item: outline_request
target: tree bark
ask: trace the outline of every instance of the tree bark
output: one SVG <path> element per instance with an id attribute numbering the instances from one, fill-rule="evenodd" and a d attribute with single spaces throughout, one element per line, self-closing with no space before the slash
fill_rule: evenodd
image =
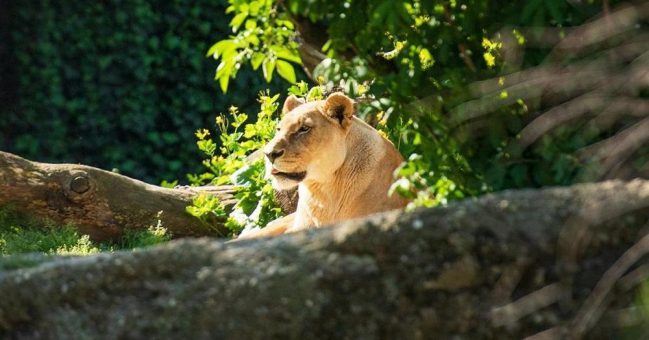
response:
<path id="1" fill-rule="evenodd" d="M 87 166 L 70 164 L 51 164 L 32 162 L 12 154 L 0 151 L 0 207 L 9 207 L 29 216 L 50 220 L 59 225 L 71 224 L 95 240 L 118 239 L 126 230 L 144 228 L 157 223 L 158 219 L 175 236 L 227 235 L 227 230 L 220 220 L 214 219 L 205 223 L 186 213 L 185 209 L 199 193 L 206 192 L 219 198 L 227 206 L 234 204 L 233 188 L 228 186 L 216 187 L 192 187 L 180 189 L 169 189 L 147 184 L 118 174 Z"/>
<path id="2" fill-rule="evenodd" d="M 0 271 L 0 338 L 138 338 L 247 339 L 276 338 L 433 339 L 458 338 L 517 339 L 526 338 L 620 338 L 621 326 L 627 331 L 647 320 L 641 310 L 632 308 L 637 285 L 649 278 L 647 229 L 649 218 L 649 182 L 638 180 L 626 183 L 618 181 L 539 190 L 510 191 L 407 214 L 392 212 L 347 222 L 337 226 L 266 239 L 224 243 L 210 239 L 187 239 L 140 251 L 96 255 L 82 258 L 31 259 L 33 267 Z"/>
<path id="3" fill-rule="evenodd" d="M 305 73 L 308 77 L 314 81 L 317 80 L 312 76 L 315 69 L 327 56 L 322 52 L 322 48 L 328 37 L 323 33 L 326 29 L 315 24 L 308 19 L 297 16 L 292 18 L 293 23 L 295 24 L 299 43 L 298 49 Z"/>

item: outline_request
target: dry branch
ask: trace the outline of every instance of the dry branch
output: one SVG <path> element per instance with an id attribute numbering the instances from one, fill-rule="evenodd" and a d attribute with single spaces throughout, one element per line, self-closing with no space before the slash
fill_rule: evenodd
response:
<path id="1" fill-rule="evenodd" d="M 51 164 L 32 162 L 14 155 L 0 151 L 0 207 L 9 207 L 27 215 L 52 221 L 59 225 L 71 224 L 95 240 L 115 239 L 123 235 L 126 230 L 146 228 L 157 223 L 158 217 L 167 229 L 175 236 L 195 236 L 219 234 L 226 234 L 226 230 L 218 220 L 212 220 L 209 227 L 184 211 L 198 193 L 205 192 L 216 196 L 227 205 L 233 204 L 232 187 L 204 187 L 177 189 L 169 189 L 147 184 L 118 174 L 87 166 L 70 164 Z"/>

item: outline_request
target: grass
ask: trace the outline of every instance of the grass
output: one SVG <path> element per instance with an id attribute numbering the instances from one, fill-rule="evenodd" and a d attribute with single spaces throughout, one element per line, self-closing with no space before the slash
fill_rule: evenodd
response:
<path id="1" fill-rule="evenodd" d="M 10 256 L 29 253 L 38 253 L 46 255 L 87 255 L 107 251 L 112 251 L 145 247 L 161 243 L 169 240 L 171 236 L 160 224 L 140 230 L 127 232 L 123 238 L 116 242 L 99 243 L 91 241 L 88 235 L 80 234 L 73 226 L 58 226 L 52 223 L 35 221 L 10 209 L 0 209 L 0 256 Z M 32 257 L 18 256 L 19 260 L 29 262 Z"/>

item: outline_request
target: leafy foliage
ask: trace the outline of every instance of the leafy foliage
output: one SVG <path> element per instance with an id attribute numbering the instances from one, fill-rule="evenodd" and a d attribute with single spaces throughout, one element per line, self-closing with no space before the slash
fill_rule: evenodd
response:
<path id="1" fill-rule="evenodd" d="M 236 107 L 231 107 L 228 116 L 220 115 L 215 120 L 218 139 L 213 140 L 208 129 L 196 130 L 197 146 L 208 158 L 202 162 L 208 171 L 199 175 L 189 175 L 191 184 L 200 185 L 208 182 L 215 185 L 231 184 L 236 186 L 237 203 L 232 213 L 228 215 L 219 201 L 214 197 L 203 195 L 198 196 L 186 211 L 204 221 L 211 215 L 227 219 L 226 226 L 234 233 L 238 233 L 245 227 L 264 226 L 270 221 L 280 216 L 281 211 L 274 202 L 272 188 L 266 179 L 263 158 L 250 155 L 260 149 L 273 137 L 277 121 L 278 95 L 272 96 L 267 93 L 259 93 L 260 111 L 255 122 L 246 124 L 249 115 L 239 111 Z"/>
<path id="2" fill-rule="evenodd" d="M 371 89 L 359 109 L 359 115 L 385 132 L 404 155 L 415 155 L 398 171 L 400 179 L 392 189 L 417 199 L 415 203 L 429 206 L 454 198 L 509 188 L 568 184 L 589 179 L 587 161 L 576 156 L 578 151 L 610 135 L 613 131 L 587 132 L 578 124 L 557 129 L 526 149 L 517 148 L 519 132 L 544 109 L 534 98 L 516 96 L 506 90 L 507 85 L 502 77 L 498 85 L 502 88 L 489 105 L 496 108 L 478 119 L 457 119 L 463 114 L 471 118 L 472 112 L 459 112 L 462 104 L 474 98 L 468 96 L 467 83 L 537 65 L 548 56 L 548 47 L 527 49 L 516 66 L 505 59 L 505 49 L 524 49 L 531 39 L 538 41 L 543 27 L 553 27 L 559 36 L 567 34 L 562 28 L 581 24 L 602 10 L 602 4 L 597 2 L 568 3 L 560 0 L 503 3 L 498 1 L 475 0 L 438 2 L 422 1 L 395 1 L 301 0 L 261 1 L 264 10 L 248 11 L 233 0 L 229 12 L 235 16 L 231 24 L 241 24 L 242 17 L 265 25 L 253 44 L 238 49 L 240 55 L 252 55 L 256 50 L 262 53 L 278 42 L 297 41 L 306 45 L 324 41 L 321 52 L 327 57 L 313 70 L 312 78 L 328 87 L 341 86 L 354 96 L 359 85 L 364 89 L 371 83 Z M 242 56 L 234 58 L 240 63 L 249 62 L 255 69 L 256 61 Z M 234 39 L 245 40 L 243 30 Z M 299 50 L 288 44 L 295 57 Z M 614 7 L 616 1 L 607 4 Z"/>
<path id="3" fill-rule="evenodd" d="M 258 70 L 260 65 L 266 82 L 271 82 L 275 70 L 283 78 L 291 83 L 295 83 L 297 78 L 294 67 L 291 63 L 302 64 L 297 52 L 297 44 L 293 38 L 294 24 L 289 19 L 285 13 L 281 13 L 276 10 L 274 0 L 254 0 L 250 1 L 236 0 L 229 0 L 230 5 L 225 12 L 235 14 L 229 24 L 236 35 L 228 39 L 221 40 L 215 44 L 208 50 L 207 55 L 222 60 L 216 69 L 215 79 L 219 81 L 220 86 L 223 92 L 227 91 L 230 80 L 236 78 L 238 71 L 243 64 L 250 63 L 253 70 Z"/>
<path id="4" fill-rule="evenodd" d="M 252 76 L 250 71 L 239 71 L 236 81 L 231 82 L 228 96 L 220 96 L 211 74 L 216 62 L 204 57 L 214 37 L 225 37 L 231 32 L 226 20 L 218 19 L 226 9 L 225 3 L 203 0 L 190 2 L 182 1 L 121 0 L 106 2 L 88 2 L 10 1 L 2 6 L 10 20 L 7 35 L 9 41 L 3 41 L 3 64 L 8 64 L 0 82 L 10 93 L 0 108 L 0 149 L 39 161 L 82 163 L 110 170 L 114 168 L 129 176 L 155 183 L 200 169 L 200 154 L 188 146 L 194 143 L 193 133 L 198 127 L 206 126 L 215 112 L 234 103 L 245 109 L 255 106 L 255 97 L 250 95 L 268 86 L 262 79 Z"/>

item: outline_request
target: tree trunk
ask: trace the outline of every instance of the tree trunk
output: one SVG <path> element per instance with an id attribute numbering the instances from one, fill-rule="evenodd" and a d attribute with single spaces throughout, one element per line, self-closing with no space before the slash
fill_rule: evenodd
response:
<path id="1" fill-rule="evenodd" d="M 126 230 L 144 228 L 157 223 L 158 219 L 175 236 L 225 235 L 227 231 L 220 220 L 213 219 L 207 224 L 186 213 L 185 209 L 199 192 L 206 192 L 216 196 L 227 206 L 234 204 L 233 187 L 193 187 L 181 189 L 169 189 L 151 185 L 114 173 L 87 166 L 70 164 L 49 164 L 32 162 L 8 153 L 0 152 L 0 207 L 9 207 L 27 215 L 50 220 L 59 225 L 71 224 L 95 240 L 118 239 Z"/>
<path id="2" fill-rule="evenodd" d="M 72 258 L 33 259 L 34 267 L 0 272 L 0 338 L 64 338 L 249 339 L 276 338 L 407 339 L 486 338 L 490 339 L 621 338 L 622 326 L 627 335 L 646 320 L 641 308 L 632 308 L 637 285 L 649 278 L 647 223 L 649 215 L 649 182 L 639 180 L 626 183 L 617 181 L 540 190 L 509 191 L 408 214 L 393 212 L 343 223 L 337 226 L 281 236 L 273 239 L 243 241 L 226 244 L 211 239 L 181 240 L 146 250 Z"/>

